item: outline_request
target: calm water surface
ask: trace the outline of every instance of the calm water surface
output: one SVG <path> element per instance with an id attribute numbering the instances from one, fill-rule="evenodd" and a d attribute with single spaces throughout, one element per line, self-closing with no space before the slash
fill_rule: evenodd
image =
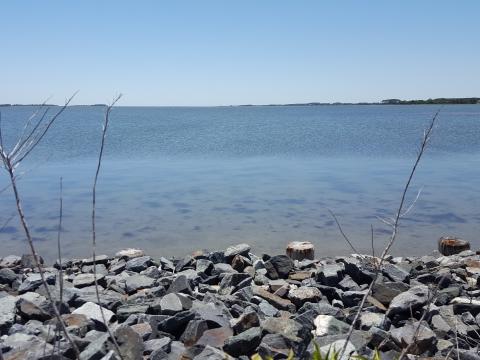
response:
<path id="1" fill-rule="evenodd" d="M 178 256 L 199 248 L 223 248 L 236 242 L 249 242 L 257 252 L 283 252 L 286 243 L 293 240 L 307 240 L 315 243 L 317 256 L 344 254 L 350 251 L 342 239 L 327 209 L 333 209 L 359 251 L 370 251 L 370 223 L 375 227 L 375 242 L 378 252 L 387 239 L 389 231 L 376 217 L 393 215 L 416 153 L 423 129 L 439 107 L 433 106 L 332 106 L 298 107 L 147 108 L 143 107 L 117 107 L 113 112 L 98 190 L 98 252 L 112 253 L 123 247 L 139 247 L 156 256 Z M 64 226 L 62 237 L 64 257 L 82 257 L 90 255 L 90 234 L 91 188 L 100 138 L 103 108 L 99 107 L 71 107 L 64 113 L 30 159 L 21 165 L 20 189 L 39 252 L 50 260 L 56 257 L 56 232 L 58 221 L 59 177 L 64 178 Z M 479 247 L 480 215 L 480 105 L 443 106 L 431 145 L 412 185 L 411 200 L 419 189 L 423 189 L 415 208 L 402 223 L 399 240 L 393 252 L 404 255 L 430 253 L 440 236 L 452 234 L 471 240 L 474 247 Z M 0 107 L 5 141 L 11 143 L 35 108 L 29 107 Z M 1 247 L 0 256 L 25 253 L 28 247 L 15 217 L 0 232 Z M 14 212 L 12 195 L 7 191 L 1 194 L 1 227 Z M 2 187 L 8 183 L 4 173 L 0 179 Z"/>

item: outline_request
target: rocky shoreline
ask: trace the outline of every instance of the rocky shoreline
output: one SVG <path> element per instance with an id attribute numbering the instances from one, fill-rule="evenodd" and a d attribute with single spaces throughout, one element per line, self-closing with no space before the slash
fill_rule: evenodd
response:
<path id="1" fill-rule="evenodd" d="M 124 359 L 248 359 L 254 354 L 275 359 L 287 358 L 290 351 L 299 359 L 311 359 L 317 344 L 324 355 L 330 348 L 341 350 L 360 303 L 377 272 L 376 259 L 370 256 L 355 255 L 330 258 L 293 260 L 287 255 L 254 255 L 247 244 L 238 244 L 221 251 L 198 251 L 181 259 L 153 258 L 136 249 L 121 250 L 114 256 L 100 255 L 96 257 L 100 299 L 98 305 L 94 286 L 93 259 L 64 260 L 62 302 L 60 298 L 59 263 L 44 267 L 45 276 L 51 293 L 56 299 L 69 333 L 80 350 L 82 360 L 119 359 L 106 327 L 112 330 Z M 417 257 L 388 257 L 378 273 L 378 278 L 358 319 L 343 357 L 361 355 L 371 358 L 376 348 L 383 359 L 396 359 L 406 348 L 407 358 L 435 357 L 466 360 L 479 359 L 480 329 L 480 256 L 468 249 L 457 254 L 444 257 L 438 253 Z M 34 269 L 32 255 L 3 257 L 0 262 L 0 344 L 4 359 L 74 359 L 73 347 L 57 332 L 56 320 L 39 275 Z M 107 325 L 103 321 L 99 307 L 103 307 Z"/>

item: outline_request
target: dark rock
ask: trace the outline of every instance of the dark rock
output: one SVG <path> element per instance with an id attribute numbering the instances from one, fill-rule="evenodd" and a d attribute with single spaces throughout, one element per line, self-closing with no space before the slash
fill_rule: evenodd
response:
<path id="1" fill-rule="evenodd" d="M 176 277 L 168 288 L 167 293 L 179 293 L 192 294 L 193 292 L 189 282 L 186 276 L 184 275 L 180 275 Z"/>
<path id="2" fill-rule="evenodd" d="M 179 260 L 175 267 L 175 272 L 180 272 L 186 269 L 190 269 L 193 268 L 193 267 L 195 260 L 193 257 L 188 255 L 189 256 L 184 257 L 183 259 Z"/>
<path id="3" fill-rule="evenodd" d="M 191 320 L 188 324 L 180 339 L 186 346 L 191 346 L 195 344 L 200 338 L 207 329 L 208 331 L 208 326 L 207 321 L 203 320 Z"/>
<path id="4" fill-rule="evenodd" d="M 213 263 L 209 260 L 205 259 L 198 259 L 196 262 L 196 271 L 202 273 L 209 275 L 211 274 L 214 268 L 214 267 Z"/>
<path id="5" fill-rule="evenodd" d="M 219 291 L 218 291 L 220 295 L 229 295 L 233 293 L 240 288 L 239 285 L 245 280 L 250 280 L 246 283 L 244 283 L 245 287 L 249 285 L 252 279 L 248 274 L 238 273 L 226 273 L 223 277 L 219 285 Z"/>
<path id="6" fill-rule="evenodd" d="M 236 319 L 231 321 L 231 323 L 234 333 L 237 334 L 241 333 L 253 327 L 258 327 L 260 324 L 260 320 L 256 311 L 252 308 L 248 308 L 240 317 Z"/>
<path id="7" fill-rule="evenodd" d="M 152 258 L 149 256 L 142 256 L 140 257 L 136 257 L 131 259 L 127 261 L 126 266 L 126 270 L 132 271 L 135 272 L 140 272 L 147 269 L 149 266 L 153 265 Z"/>
<path id="8" fill-rule="evenodd" d="M 97 255 L 95 258 L 95 262 L 97 265 L 100 264 L 107 264 L 110 259 L 110 257 L 106 255 Z M 94 260 L 93 257 L 88 258 L 84 259 L 82 261 L 83 266 L 84 265 L 92 265 L 94 264 Z"/>
<path id="9" fill-rule="evenodd" d="M 398 282 L 407 282 L 409 278 L 410 274 L 409 271 L 408 271 L 397 265 L 388 263 L 384 265 L 383 269 L 383 273 L 389 278 L 393 281 Z"/>
<path id="10" fill-rule="evenodd" d="M 1 269 L 0 270 L 0 284 L 4 284 L 11 285 L 16 279 L 17 281 L 17 276 L 15 272 L 12 270 L 8 268 L 3 268 Z"/>
<path id="11" fill-rule="evenodd" d="M 184 331 L 189 321 L 193 320 L 195 317 L 195 312 L 191 311 L 192 310 L 188 310 L 177 313 L 158 323 L 157 330 L 165 332 L 171 334 L 177 338 L 179 338 Z"/>
<path id="12" fill-rule="evenodd" d="M 260 343 L 262 338 L 262 331 L 260 327 L 253 327 L 237 335 L 231 337 L 226 340 L 223 349 L 228 353 L 233 356 L 247 355 L 251 355 L 256 349 Z"/>
<path id="13" fill-rule="evenodd" d="M 266 334 L 263 338 L 258 348 L 259 355 L 263 358 L 282 359 L 286 359 L 288 356 L 292 347 L 291 341 L 283 336 L 279 334 Z"/>
<path id="14" fill-rule="evenodd" d="M 338 264 L 326 264 L 321 267 L 317 273 L 317 281 L 324 285 L 331 286 L 337 286 L 342 279 L 343 275 L 343 267 Z"/>
<path id="15" fill-rule="evenodd" d="M 409 289 L 408 285 L 401 282 L 383 282 L 377 281 L 374 285 L 372 291 L 372 296 L 386 306 L 388 306 L 393 299 L 394 298 L 403 292 L 407 291 Z"/>
<path id="16" fill-rule="evenodd" d="M 297 356 L 301 357 L 305 350 L 311 338 L 311 334 L 308 328 L 297 322 L 291 319 L 275 318 L 267 318 L 265 321 L 261 322 L 261 327 L 264 333 L 269 334 L 278 334 L 289 340 L 292 346 L 294 352 Z"/>
<path id="17" fill-rule="evenodd" d="M 387 314 L 391 318 L 397 315 L 409 315 L 413 311 L 425 305 L 428 300 L 428 296 L 429 292 L 428 287 L 422 285 L 413 287 L 407 291 L 402 293 L 398 295 L 391 301 Z"/>
<path id="18" fill-rule="evenodd" d="M 155 279 L 153 279 L 147 276 L 143 275 L 134 275 L 129 277 L 128 277 L 125 282 L 125 287 L 126 291 L 130 294 L 135 292 L 141 289 L 148 288 L 152 287 L 155 283 Z"/>
<path id="19" fill-rule="evenodd" d="M 290 272 L 293 268 L 293 263 L 291 259 L 286 255 L 278 255 L 271 257 L 268 261 L 268 263 L 272 264 L 280 278 L 288 278 L 288 276 Z"/>
<path id="20" fill-rule="evenodd" d="M 437 341 L 435 334 L 428 326 L 429 325 L 423 323 L 421 324 L 409 322 L 400 328 L 395 328 L 390 330 L 390 334 L 397 345 L 403 348 L 410 346 L 409 353 L 419 355 L 424 353 L 429 349 L 432 355 L 435 353 L 435 345 Z"/>

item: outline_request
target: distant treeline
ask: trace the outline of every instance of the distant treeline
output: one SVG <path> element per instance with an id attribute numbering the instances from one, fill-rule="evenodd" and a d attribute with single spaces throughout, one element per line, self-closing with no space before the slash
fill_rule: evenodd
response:
<path id="1" fill-rule="evenodd" d="M 400 105 L 404 104 L 408 105 L 423 104 L 480 104 L 480 98 L 474 97 L 470 98 L 439 98 L 423 100 L 411 100 L 389 99 L 384 100 L 380 103 L 389 105 L 394 104 L 400 104 Z"/>

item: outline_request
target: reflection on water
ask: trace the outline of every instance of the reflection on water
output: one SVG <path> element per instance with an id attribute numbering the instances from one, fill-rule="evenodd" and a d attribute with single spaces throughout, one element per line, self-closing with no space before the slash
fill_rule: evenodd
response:
<path id="1" fill-rule="evenodd" d="M 117 109 L 98 187 L 98 252 L 111 253 L 123 247 L 141 247 L 156 256 L 182 255 L 191 250 L 202 248 L 223 248 L 235 242 L 248 242 L 259 252 L 283 252 L 287 241 L 308 240 L 315 243 L 318 257 L 349 252 L 327 210 L 333 210 L 359 251 L 370 251 L 370 224 L 375 225 L 375 245 L 379 250 L 387 240 L 389 231 L 376 217 L 393 216 L 415 155 L 412 149 L 432 107 L 350 107 L 309 109 L 271 108 L 265 109 L 193 109 Z M 475 247 L 479 247 L 480 197 L 477 187 L 480 182 L 479 151 L 480 131 L 478 107 L 466 106 L 460 115 L 457 107 L 447 108 L 434 135 L 436 140 L 418 171 L 409 200 L 413 200 L 421 187 L 422 194 L 414 209 L 403 222 L 395 252 L 401 254 L 415 254 L 432 251 L 439 236 L 454 234 L 471 240 Z M 95 135 L 87 125 L 93 121 L 96 109 L 80 108 L 53 132 L 32 162 L 22 166 L 29 170 L 19 182 L 27 215 L 40 253 L 49 259 L 54 259 L 58 214 L 58 186 L 60 175 L 64 180 L 63 248 L 65 257 L 87 257 L 90 251 L 90 191 L 95 167 Z M 0 255 L 27 252 L 27 247 L 15 217 L 0 232 L 2 247 Z M 154 126 L 147 119 L 171 134 L 172 148 L 167 151 L 159 139 L 144 134 Z M 2 195 L 0 222 L 6 221 L 14 212 L 12 195 L 5 191 Z M 63 143 L 73 132 L 92 135 L 84 139 L 89 147 L 81 144 L 81 136 L 71 143 L 70 153 Z M 135 139 L 137 152 L 126 151 L 120 140 L 128 144 Z M 13 135 L 15 127 L 12 121 L 6 127 Z M 167 118 L 174 116 L 176 120 L 160 121 L 162 114 Z M 461 137 L 458 127 L 470 130 Z M 379 127 L 381 116 L 388 120 Z M 257 135 L 250 127 L 265 132 Z M 87 120 L 81 124 L 83 110 Z M 10 118 L 18 113 L 10 109 Z M 214 143 L 200 143 L 211 138 Z M 63 134 L 64 140 L 53 139 Z"/>

